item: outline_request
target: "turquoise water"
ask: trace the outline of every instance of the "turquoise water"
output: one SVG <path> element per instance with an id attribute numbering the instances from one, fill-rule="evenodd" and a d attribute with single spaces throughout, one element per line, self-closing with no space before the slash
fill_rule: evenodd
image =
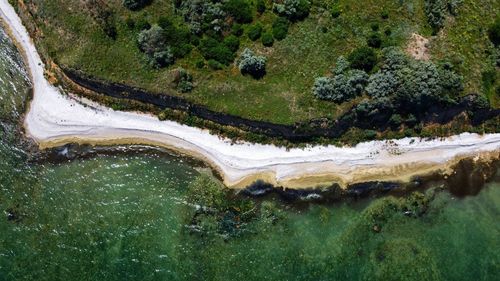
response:
<path id="1" fill-rule="evenodd" d="M 356 201 L 348 200 L 327 205 L 313 204 L 291 205 L 272 198 L 255 200 L 242 197 L 225 190 L 184 159 L 155 150 L 121 153 L 101 152 L 72 160 L 50 161 L 30 151 L 20 135 L 18 120 L 29 92 L 22 65 L 12 46 L 0 31 L 0 122 L 0 280 L 347 280 L 497 280 L 500 270 L 500 184 L 498 179 L 488 185 L 476 196 L 457 199 L 447 192 L 435 188 L 401 198 L 387 197 Z"/>

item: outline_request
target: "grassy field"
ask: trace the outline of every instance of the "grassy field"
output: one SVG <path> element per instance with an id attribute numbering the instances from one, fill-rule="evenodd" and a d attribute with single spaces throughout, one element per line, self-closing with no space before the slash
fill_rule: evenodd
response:
<path id="1" fill-rule="evenodd" d="M 137 12 L 130 11 L 123 7 L 120 0 L 103 1 L 113 11 L 118 35 L 115 40 L 107 37 L 92 16 L 86 1 L 72 0 L 24 0 L 28 7 L 37 17 L 37 24 L 42 29 L 41 46 L 57 63 L 82 70 L 103 79 L 125 83 L 157 92 L 165 92 L 181 95 L 194 102 L 205 105 L 212 109 L 248 118 L 286 124 L 322 117 L 337 117 L 357 100 L 339 105 L 314 98 L 311 90 L 315 78 L 327 74 L 338 56 L 347 54 L 356 47 L 365 44 L 366 37 L 371 33 L 371 24 L 377 23 L 382 34 L 387 29 L 391 30 L 391 36 L 384 36 L 385 44 L 405 47 L 412 33 L 417 33 L 430 38 L 431 30 L 426 21 L 423 0 L 314 0 L 310 16 L 303 21 L 291 25 L 288 36 L 282 41 L 276 41 L 273 47 L 264 47 L 260 41 L 252 42 L 243 34 L 239 53 L 246 46 L 268 58 L 266 76 L 258 81 L 247 76 L 242 76 L 235 65 L 230 65 L 222 70 L 214 71 L 207 68 L 199 69 L 195 63 L 203 58 L 196 48 L 185 58 L 178 60 L 175 65 L 162 69 L 154 69 L 146 64 L 146 56 L 137 48 L 137 30 L 129 29 L 125 23 L 127 18 L 135 19 L 146 18 L 153 24 L 161 16 L 168 15 L 175 23 L 182 24 L 183 20 L 179 15 L 175 15 L 172 0 L 154 0 L 151 5 Z M 494 0 L 465 0 L 457 18 L 448 21 L 444 29 L 431 44 L 431 54 L 438 59 L 444 59 L 456 54 L 462 58 L 461 74 L 465 77 L 466 93 L 473 91 L 482 93 L 481 74 L 487 67 L 486 51 L 489 47 L 485 27 L 494 20 L 494 14 L 499 11 L 499 2 Z M 191 93 L 181 94 L 172 89 L 172 70 L 180 66 L 188 70 L 194 76 L 195 88 Z M 275 16 L 269 7 L 263 15 L 254 15 L 254 20 L 262 23 L 265 29 L 269 29 Z M 340 7 L 341 13 L 338 18 L 333 18 L 329 10 L 334 4 Z M 490 90 L 489 98 L 494 104 L 498 104 L 498 97 Z M 383 12 L 388 14 L 387 20 L 380 17 Z"/>

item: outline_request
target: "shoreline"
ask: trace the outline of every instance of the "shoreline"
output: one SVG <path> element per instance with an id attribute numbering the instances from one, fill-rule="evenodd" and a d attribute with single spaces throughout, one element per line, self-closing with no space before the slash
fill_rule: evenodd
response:
<path id="1" fill-rule="evenodd" d="M 220 173 L 226 186 L 236 188 L 243 188 L 258 180 L 263 180 L 273 185 L 296 189 L 330 185 L 335 181 L 343 187 L 350 184 L 375 180 L 407 181 L 415 176 L 438 170 L 444 173 L 450 172 L 450 167 L 461 159 L 474 158 L 479 160 L 500 158 L 500 134 L 479 135 L 466 133 L 441 140 L 424 140 L 417 138 L 406 138 L 398 140 L 376 141 L 361 143 L 354 147 L 316 146 L 288 149 L 272 145 L 252 144 L 246 142 L 234 144 L 230 140 L 212 135 L 206 130 L 191 127 L 171 121 L 161 121 L 149 114 L 115 111 L 85 99 L 61 94 L 60 90 L 51 85 L 44 76 L 44 65 L 30 37 L 12 6 L 5 0 L 0 0 L 0 14 L 9 34 L 24 57 L 33 86 L 33 98 L 23 121 L 27 136 L 35 140 L 41 149 L 54 147 L 69 143 L 100 145 L 133 144 L 144 144 L 164 147 L 188 155 L 205 162 Z"/>

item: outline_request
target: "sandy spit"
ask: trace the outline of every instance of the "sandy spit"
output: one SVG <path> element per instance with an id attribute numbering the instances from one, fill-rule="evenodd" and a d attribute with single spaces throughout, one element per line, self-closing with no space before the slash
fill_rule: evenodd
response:
<path id="1" fill-rule="evenodd" d="M 68 143 L 83 143 L 104 145 L 125 144 L 147 144 L 165 147 L 195 157 L 208 163 L 221 174 L 227 187 L 242 188 L 260 178 L 273 184 L 292 188 L 301 188 L 325 185 L 337 182 L 344 186 L 348 184 L 373 180 L 407 181 L 413 176 L 436 171 L 448 172 L 451 165 L 464 158 L 487 159 L 500 157 L 500 134 L 479 135 L 467 133 L 439 140 L 424 140 L 416 138 L 407 138 L 398 140 L 365 142 L 353 147 L 313 146 L 303 149 L 287 149 L 270 145 L 244 143 L 232 144 L 230 140 L 211 135 L 208 131 L 183 125 L 170 121 L 160 121 L 154 116 L 138 113 L 115 111 L 84 99 L 62 94 L 60 90 L 50 84 L 44 76 L 44 65 L 29 35 L 12 6 L 5 0 L 0 0 L 0 18 L 25 58 L 33 84 L 33 98 L 25 118 L 24 124 L 27 135 L 38 143 L 41 148 L 55 147 Z"/>

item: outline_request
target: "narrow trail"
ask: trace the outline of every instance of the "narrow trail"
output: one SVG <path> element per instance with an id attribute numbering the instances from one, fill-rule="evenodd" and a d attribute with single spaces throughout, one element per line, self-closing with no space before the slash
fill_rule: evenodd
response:
<path id="1" fill-rule="evenodd" d="M 407 138 L 399 140 L 366 142 L 353 147 L 313 146 L 302 149 L 287 149 L 270 145 L 244 143 L 232 144 L 230 140 L 211 135 L 208 131 L 183 125 L 170 121 L 159 121 L 156 117 L 145 114 L 115 111 L 87 100 L 61 94 L 59 89 L 51 85 L 44 77 L 44 65 L 27 31 L 12 6 L 5 0 L 0 0 L 0 17 L 8 32 L 24 56 L 33 84 L 33 98 L 25 118 L 24 124 L 27 135 L 37 142 L 42 149 L 75 142 L 105 145 L 122 144 L 145 144 L 161 146 L 190 155 L 206 162 L 219 172 L 228 187 L 243 188 L 259 178 L 273 184 L 293 188 L 302 188 L 329 184 L 337 182 L 344 186 L 353 183 L 377 180 L 405 181 L 416 175 L 424 174 L 438 170 L 446 171 L 460 159 L 471 157 L 478 158 L 498 158 L 500 154 L 500 134 L 479 135 L 466 133 L 441 140 L 423 140 L 416 138 Z"/>

